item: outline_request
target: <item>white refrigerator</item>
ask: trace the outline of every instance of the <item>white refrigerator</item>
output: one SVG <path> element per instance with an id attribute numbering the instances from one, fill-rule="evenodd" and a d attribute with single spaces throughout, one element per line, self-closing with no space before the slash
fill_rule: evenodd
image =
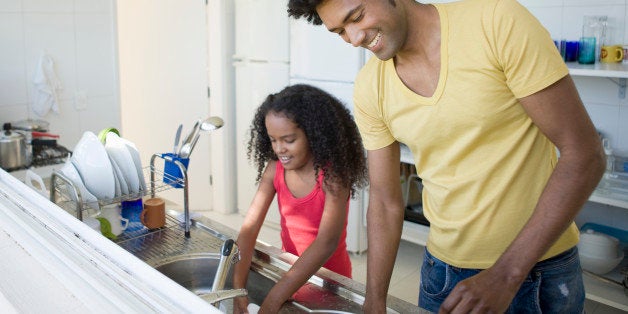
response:
<path id="1" fill-rule="evenodd" d="M 235 0 L 235 53 L 233 57 L 233 64 L 235 68 L 236 144 L 237 207 L 241 214 L 247 211 L 257 188 L 255 181 L 257 170 L 247 159 L 247 145 L 249 137 L 249 128 L 256 110 L 269 93 L 276 93 L 289 84 L 289 22 L 286 12 L 287 0 Z M 267 215 L 266 222 L 279 224 L 279 215 L 276 203 L 274 201 Z"/>
<path id="2" fill-rule="evenodd" d="M 365 54 L 362 48 L 356 48 L 344 42 L 339 36 L 329 33 L 324 26 L 314 26 L 302 20 L 290 20 L 290 84 L 304 83 L 318 87 L 337 97 L 353 114 L 353 84 L 355 76 L 364 63 Z M 347 232 L 347 250 L 354 253 L 362 253 L 367 249 L 366 230 L 366 224 L 367 188 L 358 192 L 350 202 Z"/>

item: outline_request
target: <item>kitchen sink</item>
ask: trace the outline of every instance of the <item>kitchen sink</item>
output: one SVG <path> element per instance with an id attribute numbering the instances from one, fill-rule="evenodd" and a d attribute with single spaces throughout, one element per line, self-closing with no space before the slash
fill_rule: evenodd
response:
<path id="1" fill-rule="evenodd" d="M 153 267 L 157 270 L 182 286 L 200 296 L 210 293 L 221 255 L 212 253 L 202 253 L 200 254 L 186 254 L 165 259 Z M 286 303 L 279 313 L 309 313 L 313 311 L 317 313 L 356 313 L 361 312 L 360 305 L 325 291 L 313 285 L 307 285 L 295 295 L 295 299 Z M 272 279 L 272 271 L 268 271 L 268 268 L 260 269 L 261 265 L 256 262 L 250 270 L 246 288 L 250 302 L 260 305 L 276 282 L 277 278 Z M 232 313 L 233 301 L 229 299 L 221 302 L 221 307 L 228 313 Z M 226 289 L 233 289 L 232 282 L 233 271 L 229 271 Z M 345 310 L 338 310 L 339 306 Z"/>
<path id="2" fill-rule="evenodd" d="M 184 229 L 180 221 L 181 214 L 168 209 L 166 226 L 156 230 L 146 230 L 122 235 L 116 242 L 122 247 L 175 282 L 194 293 L 202 297 L 210 293 L 219 263 L 221 246 L 228 239 L 236 239 L 236 231 L 203 217 L 194 218 L 190 227 L 190 237 L 184 236 Z M 364 296 L 364 286 L 350 279 L 322 269 L 293 295 L 292 299 L 284 304 L 279 313 L 361 313 Z M 253 257 L 246 288 L 250 302 L 260 305 L 276 282 L 281 278 L 290 267 L 280 249 L 258 243 Z M 389 306 L 388 313 L 406 313 L 419 312 L 416 306 L 389 295 L 388 302 Z M 232 313 L 233 299 L 227 299 L 219 302 L 219 307 L 228 313 Z M 228 274 L 224 290 L 232 290 L 232 269 Z"/>
<path id="3" fill-rule="evenodd" d="M 189 254 L 177 256 L 163 260 L 162 262 L 153 267 L 157 270 L 182 286 L 198 295 L 210 293 L 218 266 L 220 259 L 220 255 L 211 253 L 203 253 L 199 254 Z M 246 288 L 250 302 L 261 304 L 269 290 L 274 286 L 275 281 L 252 270 L 249 273 L 249 279 Z M 232 289 L 232 273 L 230 271 L 225 289 Z"/>

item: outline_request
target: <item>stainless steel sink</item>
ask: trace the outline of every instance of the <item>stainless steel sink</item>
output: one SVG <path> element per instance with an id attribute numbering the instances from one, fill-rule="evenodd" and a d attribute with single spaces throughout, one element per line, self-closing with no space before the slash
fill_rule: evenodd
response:
<path id="1" fill-rule="evenodd" d="M 213 253 L 202 253 L 200 254 L 188 254 L 167 258 L 155 265 L 154 268 L 184 287 L 200 296 L 211 292 L 213 282 L 221 255 Z M 325 292 L 313 285 L 296 294 L 295 300 L 286 303 L 280 313 L 309 313 L 313 311 L 317 313 L 354 313 L 361 312 L 360 307 L 354 303 Z M 275 280 L 265 276 L 254 270 L 261 267 L 257 262 L 249 273 L 246 289 L 248 293 L 249 302 L 261 305 L 270 289 L 275 285 Z M 228 314 L 232 312 L 232 300 L 226 300 L 221 303 Z M 232 272 L 229 272 L 226 289 L 232 289 Z M 337 310 L 339 305 L 352 311 Z"/>
<path id="2" fill-rule="evenodd" d="M 199 295 L 210 293 L 220 258 L 220 255 L 213 253 L 202 253 L 200 254 L 187 254 L 165 259 L 153 267 L 160 272 L 187 289 Z M 271 279 L 266 277 L 255 271 L 251 270 L 249 274 L 247 289 L 250 302 L 260 304 L 264 299 L 269 290 L 274 286 L 275 282 Z M 230 271 L 225 289 L 232 289 L 232 273 Z"/>
<path id="3" fill-rule="evenodd" d="M 168 211 L 167 224 L 164 228 L 132 234 L 125 234 L 116 241 L 119 245 L 185 288 L 199 295 L 210 293 L 220 258 L 220 248 L 227 238 L 236 238 L 236 231 L 203 217 L 193 219 L 189 238 L 184 236 L 184 229 L 177 219 L 179 212 Z M 362 313 L 361 307 L 364 299 L 364 285 L 326 270 L 321 270 L 293 296 L 292 300 L 284 304 L 280 313 Z M 258 243 L 253 259 L 246 289 L 250 302 L 260 305 L 270 290 L 290 267 L 289 261 L 283 260 L 285 254 L 279 249 Z M 389 313 L 409 313 L 418 312 L 418 307 L 389 295 Z M 232 312 L 232 300 L 223 300 L 220 304 L 227 313 Z M 231 275 L 229 272 L 225 289 L 233 289 Z"/>

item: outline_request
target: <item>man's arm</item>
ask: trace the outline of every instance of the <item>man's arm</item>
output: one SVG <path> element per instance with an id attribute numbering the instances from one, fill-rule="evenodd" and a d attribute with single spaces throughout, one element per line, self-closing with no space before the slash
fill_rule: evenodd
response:
<path id="1" fill-rule="evenodd" d="M 399 144 L 395 142 L 387 147 L 376 150 L 369 150 L 367 156 L 369 172 L 369 202 L 367 214 L 367 230 L 368 240 L 367 263 L 367 277 L 366 298 L 363 308 L 366 313 L 384 313 L 386 309 L 386 298 L 401 235 L 404 216 L 400 179 L 400 157 Z"/>
<path id="2" fill-rule="evenodd" d="M 504 312 L 507 308 L 530 270 L 572 222 L 596 186 L 604 171 L 605 159 L 598 135 L 581 101 L 571 77 L 567 76 L 541 91 L 519 100 L 534 123 L 556 146 L 560 152 L 560 158 L 542 193 L 531 217 L 512 243 L 493 266 L 477 275 L 459 283 L 442 305 L 441 312 L 463 313 L 474 312 Z"/>

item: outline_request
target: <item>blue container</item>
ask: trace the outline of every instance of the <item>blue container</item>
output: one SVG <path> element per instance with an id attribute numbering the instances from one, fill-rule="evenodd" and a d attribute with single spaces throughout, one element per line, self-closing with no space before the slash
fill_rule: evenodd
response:
<path id="1" fill-rule="evenodd" d="M 580 40 L 579 45 L 578 62 L 581 64 L 594 64 L 596 61 L 596 37 L 581 37 Z"/>
<path id="2" fill-rule="evenodd" d="M 163 182 L 172 186 L 176 188 L 182 188 L 184 184 L 182 171 L 175 161 L 181 162 L 185 168 L 186 172 L 189 164 L 189 158 L 182 158 L 178 155 L 171 153 L 165 153 L 161 155 L 165 162 L 164 167 L 164 171 Z M 167 160 L 171 158 L 172 161 Z"/>
<path id="3" fill-rule="evenodd" d="M 140 230 L 144 228 L 140 218 L 143 208 L 143 203 L 141 197 L 135 200 L 121 201 L 121 213 L 122 217 L 128 219 L 129 221 L 125 232 L 130 232 Z"/>
<path id="4" fill-rule="evenodd" d="M 567 41 L 565 44 L 565 48 L 564 61 L 569 62 L 574 62 L 578 60 L 579 48 L 579 42 L 577 41 Z"/>

